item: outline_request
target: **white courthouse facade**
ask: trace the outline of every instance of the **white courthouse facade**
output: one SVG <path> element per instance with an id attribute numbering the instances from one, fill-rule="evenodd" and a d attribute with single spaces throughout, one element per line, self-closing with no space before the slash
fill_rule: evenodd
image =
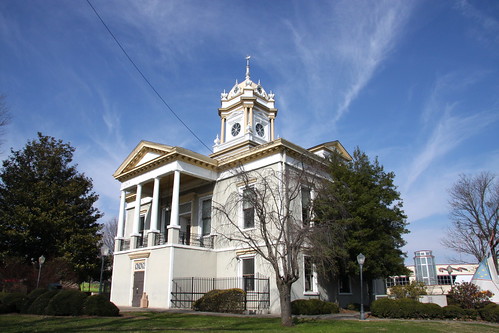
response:
<path id="1" fill-rule="evenodd" d="M 274 126 L 277 114 L 273 92 L 267 93 L 260 84 L 251 81 L 248 61 L 245 81 L 236 84 L 228 91 L 221 94 L 221 106 L 218 110 L 221 126 L 211 155 L 207 156 L 182 148 L 142 140 L 118 168 L 114 176 L 121 184 L 121 195 L 111 291 L 111 301 L 120 306 L 147 306 L 153 308 L 189 308 L 203 293 L 212 289 L 241 288 L 247 291 L 248 310 L 276 313 L 280 312 L 279 297 L 275 282 L 275 274 L 268 263 L 251 250 L 236 243 L 227 242 L 216 232 L 219 222 L 213 208 L 213 202 L 223 203 L 233 191 L 241 190 L 235 182 L 233 170 L 242 166 L 247 171 L 269 169 L 279 170 L 287 165 L 296 165 L 298 160 L 304 156 L 320 160 L 333 151 L 338 151 L 347 159 L 352 158 L 337 140 L 306 149 L 280 138 L 276 139 Z M 302 257 L 300 278 L 293 286 L 292 299 L 312 297 L 335 301 L 339 298 L 331 299 L 331 287 L 321 286 L 311 264 Z M 252 229 L 251 221 L 246 226 L 246 219 L 242 228 Z M 253 208 L 241 207 L 242 212 Z M 352 296 L 351 291 L 346 296 Z"/>

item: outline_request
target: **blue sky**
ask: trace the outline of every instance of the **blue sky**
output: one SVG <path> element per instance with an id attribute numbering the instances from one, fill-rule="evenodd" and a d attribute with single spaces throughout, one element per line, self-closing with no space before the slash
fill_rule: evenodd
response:
<path id="1" fill-rule="evenodd" d="M 396 182 L 402 195 L 411 233 L 406 238 L 409 264 L 415 250 L 432 249 L 438 263 L 444 263 L 455 254 L 439 245 L 448 225 L 448 190 L 460 173 L 473 174 L 486 170 L 499 174 L 499 1 L 486 1 L 174 1 L 90 0 L 135 62 L 167 102 L 210 148 L 219 130 L 220 93 L 245 77 L 245 55 L 251 55 L 251 78 L 274 92 L 279 113 L 276 122 L 276 134 L 306 148 L 326 141 L 339 140 L 351 152 L 357 145 L 371 157 L 378 156 L 385 169 L 396 173 Z M 11 147 L 19 150 L 39 131 L 71 143 L 76 149 L 75 159 L 80 170 L 93 179 L 95 191 L 100 195 L 98 206 L 105 213 L 104 222 L 117 215 L 119 200 L 119 184 L 111 175 L 141 139 L 192 149 L 205 154 L 209 153 L 172 115 L 145 83 L 112 39 L 85 0 L 74 1 L 52 0 L 2 0 L 0 4 L 0 93 L 6 96 L 13 118 L 6 131 L 0 157 L 7 158 Z"/>

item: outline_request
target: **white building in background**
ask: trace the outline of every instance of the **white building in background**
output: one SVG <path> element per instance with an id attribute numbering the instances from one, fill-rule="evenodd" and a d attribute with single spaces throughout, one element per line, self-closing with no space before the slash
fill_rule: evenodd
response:
<path id="1" fill-rule="evenodd" d="M 415 252 L 414 260 L 415 264 L 406 266 L 412 273 L 408 276 L 397 276 L 386 278 L 386 284 L 387 290 L 395 285 L 405 285 L 409 284 L 413 281 L 420 281 L 425 283 L 428 295 L 443 295 L 447 294 L 454 283 L 470 282 L 478 267 L 478 264 L 436 264 L 431 250 L 421 250 Z"/>
<path id="2" fill-rule="evenodd" d="M 251 310 L 276 313 L 280 311 L 279 298 L 272 269 L 269 264 L 251 250 L 234 243 L 222 242 L 216 231 L 219 224 L 213 210 L 213 202 L 224 203 L 231 191 L 243 191 L 242 185 L 235 184 L 234 174 L 228 171 L 242 165 L 246 171 L 268 169 L 277 170 L 298 164 L 303 158 L 320 159 L 334 151 L 340 152 L 346 160 L 352 158 L 338 141 L 331 141 L 306 149 L 283 139 L 275 139 L 275 122 L 277 111 L 273 94 L 251 80 L 248 60 L 245 80 L 234 85 L 229 91 L 221 93 L 221 106 L 218 110 L 221 126 L 211 155 L 207 156 L 182 148 L 142 140 L 115 172 L 114 177 L 121 182 L 121 196 L 111 291 L 111 301 L 120 306 L 147 306 L 157 308 L 189 308 L 196 299 L 209 290 L 239 287 L 246 290 L 248 299 L 247 308 Z M 319 282 L 311 263 L 302 255 L 300 278 L 293 286 L 292 298 L 318 298 L 338 302 L 342 305 L 358 302 L 359 295 L 353 294 L 357 282 L 346 278 L 335 284 L 324 285 Z M 241 207 L 241 229 L 250 231 L 254 226 L 251 216 L 252 207 Z M 314 196 L 303 186 L 300 205 L 304 205 Z M 298 220 L 303 210 L 297 208 Z"/>

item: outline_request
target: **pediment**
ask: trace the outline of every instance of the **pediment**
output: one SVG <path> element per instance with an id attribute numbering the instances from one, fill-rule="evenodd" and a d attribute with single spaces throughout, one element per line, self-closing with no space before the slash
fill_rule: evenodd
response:
<path id="1" fill-rule="evenodd" d="M 307 150 L 324 158 L 326 158 L 331 152 L 335 151 L 341 154 L 341 155 L 346 161 L 352 160 L 352 157 L 339 141 L 334 141 L 328 142 L 312 147 Z"/>
<path id="2" fill-rule="evenodd" d="M 116 178 L 123 173 L 127 172 L 141 165 L 151 161 L 167 154 L 171 153 L 174 149 L 174 147 L 170 146 L 147 141 L 141 141 L 131 153 L 127 157 L 124 161 L 116 171 L 113 176 Z"/>

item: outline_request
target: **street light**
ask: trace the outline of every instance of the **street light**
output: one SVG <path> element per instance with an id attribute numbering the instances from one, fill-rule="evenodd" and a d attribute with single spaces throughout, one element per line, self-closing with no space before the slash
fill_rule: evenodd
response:
<path id="1" fill-rule="evenodd" d="M 42 266 L 44 263 L 46 258 L 42 255 L 41 255 L 38 260 L 39 265 L 39 269 L 37 283 L 37 289 L 39 286 L 40 279 Z"/>
<path id="2" fill-rule="evenodd" d="M 109 248 L 105 245 L 104 244 L 101 248 L 101 266 L 100 279 L 99 290 L 99 294 L 102 294 L 103 280 L 104 262 L 105 257 L 109 254 Z"/>
<path id="3" fill-rule="evenodd" d="M 363 265 L 365 261 L 365 257 L 361 252 L 357 257 L 357 261 L 360 267 L 360 304 L 360 320 L 364 320 L 364 313 L 363 294 Z"/>

